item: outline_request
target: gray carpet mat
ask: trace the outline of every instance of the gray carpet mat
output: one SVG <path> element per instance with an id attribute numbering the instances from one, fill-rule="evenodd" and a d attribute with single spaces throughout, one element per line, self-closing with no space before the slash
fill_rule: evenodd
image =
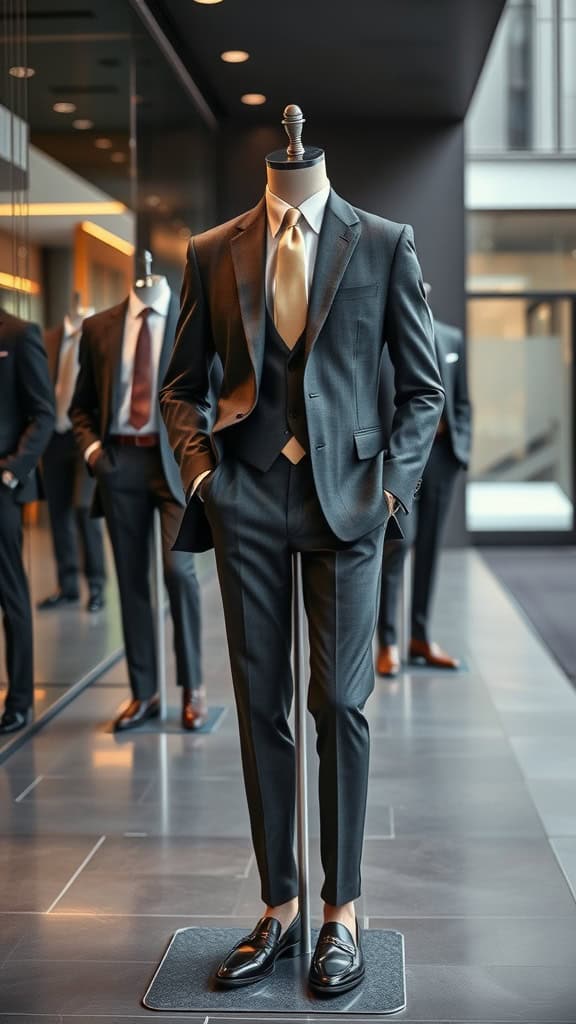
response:
<path id="1" fill-rule="evenodd" d="M 185 1011 L 206 1014 L 288 1014 L 292 1016 L 336 1015 L 344 1012 L 354 1015 L 386 1015 L 404 1009 L 406 1001 L 403 935 L 395 931 L 363 930 L 362 938 L 366 967 L 366 977 L 360 986 L 341 996 L 326 998 L 314 996 L 308 988 L 307 981 L 309 958 L 280 959 L 272 976 L 258 984 L 230 990 L 217 990 L 211 979 L 214 970 L 236 942 L 245 935 L 245 930 L 228 928 L 185 928 L 175 933 L 143 999 L 144 1007 L 161 1011 Z M 316 941 L 317 933 L 313 933 L 312 942 Z"/>
<path id="2" fill-rule="evenodd" d="M 576 547 L 555 547 L 551 548 L 484 548 L 481 553 L 491 570 L 511 593 L 522 608 L 535 629 L 572 683 L 576 683 L 576 647 L 575 626 L 576 590 Z"/>

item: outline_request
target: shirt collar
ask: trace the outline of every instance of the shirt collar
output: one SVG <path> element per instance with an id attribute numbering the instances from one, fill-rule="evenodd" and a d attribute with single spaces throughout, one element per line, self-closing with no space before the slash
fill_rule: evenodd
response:
<path id="1" fill-rule="evenodd" d="M 321 226 L 331 187 L 329 182 L 325 187 L 306 199 L 298 208 L 309 226 L 316 234 L 320 233 Z M 279 231 L 286 212 L 291 206 L 273 193 L 267 186 L 265 195 L 268 224 L 273 238 L 275 238 Z"/>
<path id="2" fill-rule="evenodd" d="M 63 322 L 63 334 L 64 340 L 69 339 L 79 334 L 82 326 L 81 323 L 76 328 L 68 314 L 65 314 Z"/>
<path id="3" fill-rule="evenodd" d="M 162 283 L 162 287 L 155 302 L 152 306 L 147 305 L 140 296 L 132 288 L 129 298 L 129 313 L 134 318 L 139 317 L 143 309 L 150 308 L 155 313 L 165 318 L 167 316 L 171 298 L 171 291 L 165 278 Z"/>

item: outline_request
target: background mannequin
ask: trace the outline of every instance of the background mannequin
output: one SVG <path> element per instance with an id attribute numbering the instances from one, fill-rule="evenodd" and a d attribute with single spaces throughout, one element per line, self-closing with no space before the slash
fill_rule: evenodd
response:
<path id="1" fill-rule="evenodd" d="M 174 625 L 174 643 L 178 683 L 182 689 L 182 726 L 191 731 L 203 726 L 207 712 L 206 695 L 202 685 L 200 655 L 200 599 L 193 554 L 171 551 L 182 517 L 185 497 L 158 407 L 158 388 L 170 357 L 177 317 L 177 303 L 165 277 L 151 275 L 151 253 L 143 254 L 144 272 L 138 274 L 129 297 L 124 302 L 84 322 L 80 353 L 80 371 L 70 413 L 77 443 L 97 482 L 94 513 L 105 516 L 112 545 L 120 593 L 125 648 L 133 700 L 117 714 L 115 730 L 127 731 L 158 715 L 156 658 L 149 578 L 149 560 L 154 512 L 157 507 L 161 515 L 164 573 Z"/>
<path id="2" fill-rule="evenodd" d="M 456 480 L 461 470 L 468 465 L 471 441 L 471 408 L 468 393 L 465 344 L 461 330 L 434 319 L 435 342 L 439 368 L 446 396 L 444 413 L 438 427 L 430 458 L 424 471 L 415 511 L 407 523 L 405 537 L 402 541 L 387 541 L 384 550 L 378 630 L 379 650 L 376 668 L 379 675 L 394 677 L 401 667 L 396 639 L 396 618 L 400 581 L 404 559 L 414 545 L 413 590 L 412 594 L 410 659 L 438 669 L 457 669 L 460 662 L 430 639 L 429 623 L 443 533 Z M 426 294 L 431 295 L 431 285 L 425 284 Z"/>
<path id="3" fill-rule="evenodd" d="M 104 605 L 105 562 L 101 524 L 90 518 L 89 511 L 94 492 L 94 483 L 75 444 L 68 410 L 74 391 L 79 364 L 78 359 L 79 342 L 84 319 L 94 313 L 94 309 L 82 307 L 80 294 L 76 291 L 72 296 L 70 307 L 61 325 L 44 333 L 49 369 L 56 396 L 56 419 L 54 431 L 42 460 L 43 480 L 49 511 L 53 550 L 57 568 L 58 589 L 38 603 L 39 610 L 48 610 L 79 601 L 80 563 L 84 572 L 89 591 L 87 610 L 94 613 L 102 609 Z"/>

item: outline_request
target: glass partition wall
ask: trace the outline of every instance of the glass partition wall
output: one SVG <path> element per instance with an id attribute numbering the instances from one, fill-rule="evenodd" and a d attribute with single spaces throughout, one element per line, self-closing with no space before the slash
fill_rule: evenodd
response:
<path id="1" fill-rule="evenodd" d="M 542 535 L 542 540 L 574 540 L 574 436 L 573 405 L 574 395 L 575 299 L 534 294 L 480 295 L 468 300 L 468 360 L 471 394 L 474 410 L 474 444 L 467 491 L 467 526 L 475 536 L 493 541 L 496 535 L 515 534 L 525 543 L 530 535 Z"/>
<path id="2" fill-rule="evenodd" d="M 467 524 L 474 541 L 517 543 L 573 543 L 576 536 L 574 520 L 574 382 L 576 314 L 576 211 L 478 211 L 468 214 L 468 315 L 469 381 L 474 410 L 474 441 L 467 493 Z"/>
<path id="3" fill-rule="evenodd" d="M 213 124 L 209 126 L 196 109 L 193 98 L 171 68 L 169 60 L 127 0 L 103 0 L 84 8 L 66 2 L 57 13 L 49 0 L 13 0 L 0 13 L 0 307 L 39 324 L 43 330 L 59 326 L 75 301 L 98 313 L 127 297 L 134 277 L 134 255 L 144 248 L 152 251 L 155 272 L 165 274 L 175 292 L 179 290 L 189 235 L 214 221 Z M 52 612 L 34 611 L 37 715 L 47 713 L 89 677 L 93 667 L 120 652 L 122 641 L 113 568 L 109 558 L 107 610 L 92 617 L 85 610 L 85 591 L 79 604 Z M 46 507 L 41 502 L 25 508 L 25 552 L 33 604 L 56 588 L 56 574 Z M 0 630 L 0 705 L 6 681 L 3 634 Z"/>

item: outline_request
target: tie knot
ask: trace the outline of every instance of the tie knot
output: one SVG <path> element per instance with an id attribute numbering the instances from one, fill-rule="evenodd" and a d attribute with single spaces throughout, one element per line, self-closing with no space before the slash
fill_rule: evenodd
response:
<path id="1" fill-rule="evenodd" d="M 289 208 L 286 212 L 284 216 L 284 228 L 292 228 L 296 226 L 301 217 L 301 211 L 296 208 Z"/>
<path id="2" fill-rule="evenodd" d="M 143 319 L 141 320 L 146 320 L 149 315 L 154 311 L 151 307 L 145 307 L 140 311 L 141 312 L 137 315 Z"/>

